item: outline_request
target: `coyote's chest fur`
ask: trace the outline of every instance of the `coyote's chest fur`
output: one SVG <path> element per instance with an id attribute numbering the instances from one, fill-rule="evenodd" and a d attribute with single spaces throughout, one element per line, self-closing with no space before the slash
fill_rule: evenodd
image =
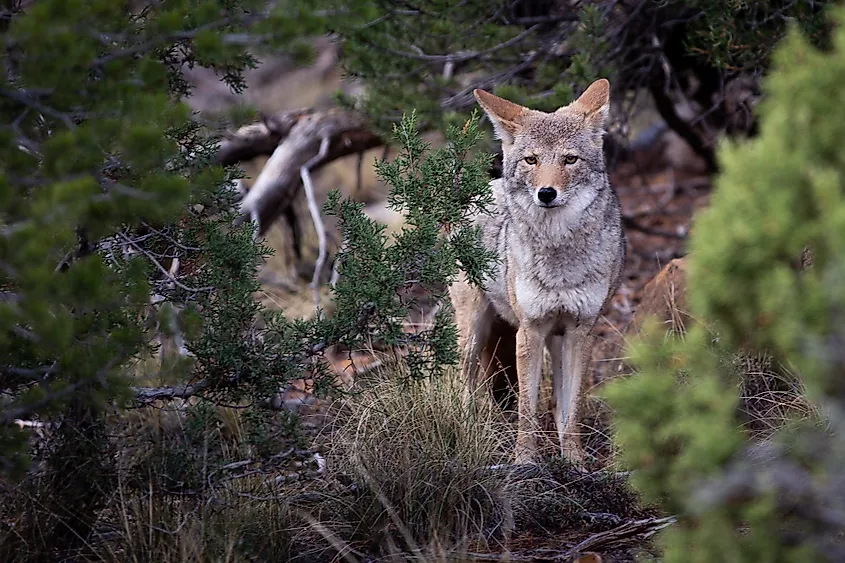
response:
<path id="1" fill-rule="evenodd" d="M 620 243 L 615 233 L 600 228 L 607 213 L 613 213 L 614 195 L 609 189 L 573 212 L 566 209 L 537 209 L 534 217 L 517 217 L 497 199 L 497 214 L 478 217 L 484 233 L 484 244 L 502 258 L 494 274 L 485 284 L 485 293 L 498 315 L 516 327 L 524 320 L 547 327 L 550 332 L 559 333 L 568 325 L 584 320 L 593 320 L 598 316 L 618 275 L 618 248 Z M 502 180 L 494 181 L 494 194 L 502 188 Z"/>

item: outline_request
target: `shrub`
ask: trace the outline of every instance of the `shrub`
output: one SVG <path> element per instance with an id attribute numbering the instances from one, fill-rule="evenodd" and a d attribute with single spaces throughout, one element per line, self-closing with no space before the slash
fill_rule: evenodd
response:
<path id="1" fill-rule="evenodd" d="M 620 136 L 626 136 L 628 120 L 643 107 L 642 100 L 652 102 L 663 120 L 710 164 L 716 166 L 710 141 L 711 131 L 747 132 L 755 130 L 751 113 L 759 79 L 769 67 L 772 47 L 784 36 L 788 20 L 797 22 L 817 44 L 825 44 L 827 35 L 823 12 L 829 1 L 801 2 L 782 0 L 763 2 L 738 2 L 734 0 L 604 1 L 525 0 L 514 2 L 463 1 L 459 2 L 417 1 L 402 7 L 378 1 L 329 1 L 324 6 L 338 11 L 330 26 L 343 40 L 343 63 L 348 72 L 366 84 L 365 95 L 341 99 L 343 103 L 365 111 L 379 129 L 388 130 L 408 106 L 418 108 L 421 121 L 434 130 L 462 122 L 475 103 L 471 90 L 483 88 L 527 106 L 550 111 L 567 104 L 596 78 L 609 77 L 614 89 L 614 117 L 619 124 L 606 146 L 612 155 Z M 676 106 L 683 99 L 697 115 L 695 119 L 682 118 Z M 753 93 L 746 98 L 734 94 L 739 91 Z"/>
<path id="2" fill-rule="evenodd" d="M 649 500 L 660 501 L 665 510 L 680 515 L 678 525 L 664 534 L 665 561 L 795 561 L 811 559 L 834 561 L 842 559 L 841 533 L 845 505 L 840 484 L 842 480 L 842 309 L 845 299 L 840 279 L 845 261 L 843 162 L 839 139 L 845 134 L 845 115 L 837 103 L 845 73 L 845 11 L 841 7 L 831 12 L 835 26 L 829 52 L 816 49 L 794 28 L 774 53 L 774 70 L 766 82 L 767 97 L 761 109 L 760 138 L 744 144 L 726 143 L 719 154 L 725 172 L 719 177 L 710 208 L 699 217 L 692 235 L 689 280 L 691 314 L 700 320 L 683 341 L 664 338 L 655 327 L 632 351 L 640 373 L 612 385 L 607 394 L 615 411 L 617 436 L 625 459 L 635 471 L 634 480 Z M 736 413 L 739 397 L 732 367 L 718 359 L 756 350 L 790 366 L 802 379 L 810 399 L 822 409 L 824 426 L 812 423 L 788 424 L 768 440 L 752 440 L 740 430 Z M 809 247 L 813 263 L 808 269 L 797 265 Z"/>

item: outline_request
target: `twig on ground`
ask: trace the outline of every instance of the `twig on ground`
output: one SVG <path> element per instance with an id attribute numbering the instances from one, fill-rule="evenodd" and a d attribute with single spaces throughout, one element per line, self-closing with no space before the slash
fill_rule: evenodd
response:
<path id="1" fill-rule="evenodd" d="M 668 516 L 629 521 L 614 528 L 594 534 L 567 550 L 543 549 L 538 549 L 522 553 L 471 553 L 467 554 L 476 561 L 504 561 L 537 563 L 544 562 L 570 562 L 584 552 L 607 547 L 632 538 L 649 538 L 659 531 L 675 523 L 676 516 Z"/>
<path id="2" fill-rule="evenodd" d="M 555 560 L 564 560 L 572 557 L 580 552 L 594 549 L 626 539 L 637 536 L 647 538 L 676 522 L 676 516 L 661 517 L 645 519 L 627 522 L 612 529 L 592 535 L 570 549 L 564 558 Z"/>
<path id="3" fill-rule="evenodd" d="M 676 239 L 687 239 L 686 234 L 656 229 L 643 225 L 637 221 L 632 217 L 627 215 L 623 215 L 623 225 L 627 228 L 641 232 L 644 234 L 652 236 L 658 236 Z"/>

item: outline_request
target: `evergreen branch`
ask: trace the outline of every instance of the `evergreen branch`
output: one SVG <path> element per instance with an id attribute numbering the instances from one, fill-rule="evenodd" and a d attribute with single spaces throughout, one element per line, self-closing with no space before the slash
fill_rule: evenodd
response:
<path id="1" fill-rule="evenodd" d="M 11 89 L 3 87 L 0 91 L 0 95 L 15 101 L 44 115 L 57 119 L 70 129 L 77 127 L 72 119 L 66 114 L 44 105 L 32 97 L 30 93 L 24 90 Z"/>
<path id="2" fill-rule="evenodd" d="M 185 285 L 182 283 L 161 264 L 150 252 L 139 245 L 123 233 L 122 232 L 117 234 L 123 240 L 145 256 L 151 263 L 175 285 L 181 289 L 190 293 L 210 292 L 216 289 L 212 286 L 206 286 L 197 288 L 193 288 Z"/>
<path id="3" fill-rule="evenodd" d="M 261 16 L 253 15 L 249 17 L 233 17 L 225 18 L 190 29 L 159 36 L 144 42 L 116 51 L 95 59 L 91 63 L 91 67 L 101 67 L 116 60 L 141 54 L 168 43 L 193 39 L 199 34 L 206 31 L 214 30 L 237 23 L 243 25 L 251 24 L 259 20 Z"/>
<path id="4" fill-rule="evenodd" d="M 83 378 L 54 391 L 49 388 L 49 384 L 45 383 L 41 398 L 36 401 L 18 406 L 6 407 L 0 412 L 0 426 L 11 424 L 20 419 L 27 419 L 43 410 L 48 405 L 60 402 L 78 394 L 82 390 L 91 387 L 98 381 L 102 382 L 108 373 L 110 371 L 125 361 L 125 351 L 120 349 L 117 354 L 108 361 L 97 373 L 94 377 Z"/>

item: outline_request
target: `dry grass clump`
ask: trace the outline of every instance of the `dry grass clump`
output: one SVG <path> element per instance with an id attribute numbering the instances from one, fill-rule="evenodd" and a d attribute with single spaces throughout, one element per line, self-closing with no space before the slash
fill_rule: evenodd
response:
<path id="1" fill-rule="evenodd" d="M 301 524 L 281 490 L 263 486 L 254 479 L 250 482 L 240 482 L 237 487 L 222 489 L 212 499 L 156 495 L 152 489 L 146 494 L 129 487 L 122 487 L 110 510 L 109 520 L 113 528 L 107 541 L 98 547 L 96 560 L 104 561 L 139 563 L 154 561 L 165 563 L 183 563 L 201 561 L 216 561 L 230 563 L 252 561 L 292 561 L 299 550 L 294 540 L 297 528 Z"/>
<path id="2" fill-rule="evenodd" d="M 729 369 L 738 375 L 740 391 L 740 412 L 745 428 L 755 438 L 766 439 L 788 424 L 798 422 L 818 419 L 818 410 L 805 395 L 804 385 L 800 377 L 767 353 L 739 353 L 728 357 L 723 360 Z"/>
<path id="3" fill-rule="evenodd" d="M 358 392 L 340 403 L 332 431 L 328 465 L 331 475 L 347 484 L 348 494 L 335 500 L 334 520 L 321 523 L 335 535 L 369 553 L 416 553 L 457 552 L 507 537 L 513 526 L 513 477 L 510 472 L 491 468 L 508 462 L 513 440 L 513 428 L 505 423 L 498 408 L 486 393 L 470 398 L 456 372 L 436 379 L 412 380 L 399 373 L 388 374 L 384 369 L 371 376 Z"/>

